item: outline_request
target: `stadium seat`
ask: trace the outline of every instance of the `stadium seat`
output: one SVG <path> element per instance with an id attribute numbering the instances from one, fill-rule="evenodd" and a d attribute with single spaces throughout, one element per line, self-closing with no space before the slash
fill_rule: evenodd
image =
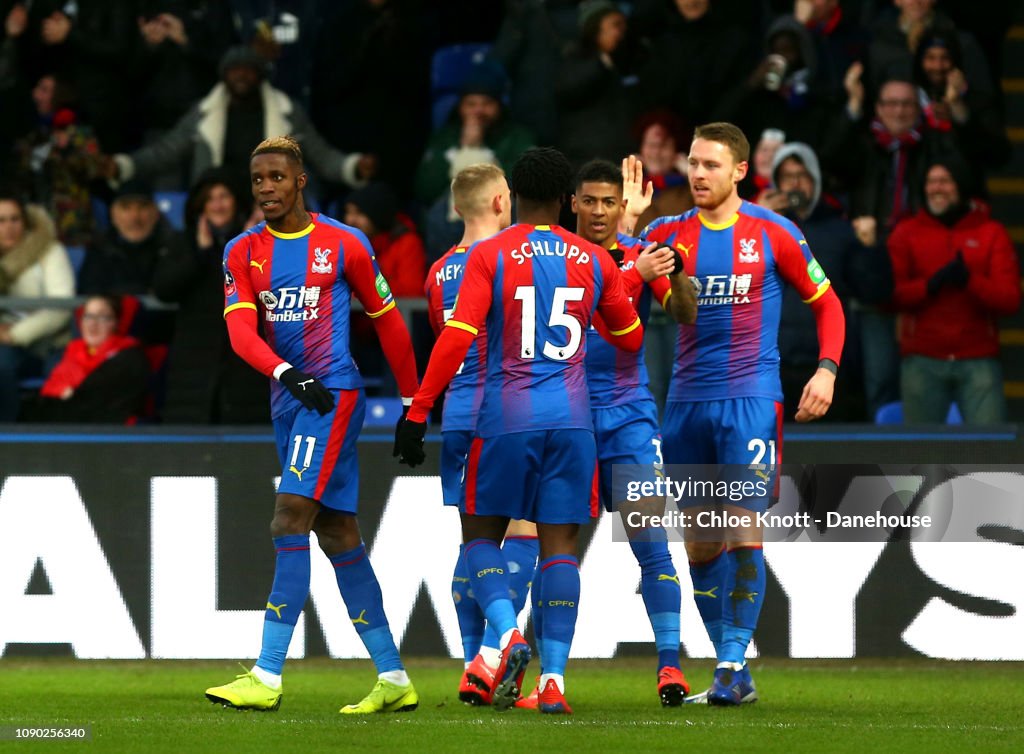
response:
<path id="1" fill-rule="evenodd" d="M 402 414 L 402 403 L 400 398 L 383 398 L 375 397 L 366 399 L 366 412 L 363 427 L 383 427 L 394 428 Z"/>
<path id="2" fill-rule="evenodd" d="M 98 231 L 106 231 L 109 227 L 109 209 L 107 203 L 98 197 L 92 197 L 91 201 L 92 213 Z"/>
<path id="3" fill-rule="evenodd" d="M 459 97 L 459 90 L 468 68 L 484 59 L 491 48 L 491 44 L 481 43 L 451 45 L 438 49 L 432 58 L 431 69 L 432 125 L 435 130 L 443 125 Z"/>
<path id="4" fill-rule="evenodd" d="M 166 218 L 173 228 L 179 231 L 184 230 L 185 212 L 185 207 L 187 200 L 187 193 L 176 191 L 162 191 L 154 193 L 154 199 L 160 211 Z"/>
<path id="5" fill-rule="evenodd" d="M 76 280 L 84 261 L 85 253 L 85 246 L 67 246 L 66 249 Z"/>
<path id="6" fill-rule="evenodd" d="M 899 424 L 903 422 L 902 404 L 898 401 L 882 405 L 876 412 L 874 420 L 876 424 L 880 425 Z"/>
<path id="7" fill-rule="evenodd" d="M 902 424 L 903 418 L 902 403 L 898 401 L 882 405 L 877 411 L 875 417 L 875 424 L 881 425 Z M 948 425 L 959 425 L 963 424 L 963 419 L 957 403 L 953 402 L 950 405 L 945 422 Z"/>

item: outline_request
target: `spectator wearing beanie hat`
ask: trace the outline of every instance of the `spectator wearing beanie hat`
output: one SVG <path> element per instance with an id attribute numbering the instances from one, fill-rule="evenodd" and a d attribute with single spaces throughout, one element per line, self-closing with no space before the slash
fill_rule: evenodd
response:
<path id="1" fill-rule="evenodd" d="M 1006 411 L 998 353 L 999 347 L 998 317 L 1016 313 L 1021 299 L 1019 263 L 1006 227 L 990 218 L 986 207 L 972 201 L 971 174 L 968 165 L 953 155 L 930 160 L 925 174 L 922 208 L 896 225 L 888 240 L 894 280 L 893 304 L 900 313 L 898 330 L 901 356 L 901 383 L 904 417 L 908 423 L 944 422 L 951 402 L 955 400 L 967 424 L 991 424 L 1006 421 Z"/>
<path id="2" fill-rule="evenodd" d="M 151 180 L 162 173 L 176 169 L 183 159 L 190 158 L 190 183 L 194 184 L 205 171 L 212 167 L 222 167 L 237 176 L 248 176 L 249 157 L 253 147 L 265 138 L 288 133 L 300 143 L 306 163 L 322 178 L 358 187 L 371 178 L 376 168 L 376 157 L 358 153 L 344 154 L 329 144 L 315 129 L 304 110 L 285 93 L 273 87 L 266 80 L 266 62 L 250 48 L 236 45 L 226 52 L 220 63 L 221 81 L 201 100 L 193 105 L 177 124 L 159 140 L 129 155 L 117 154 L 106 164 L 106 176 L 112 179 L 127 180 L 137 175 Z"/>
<path id="3" fill-rule="evenodd" d="M 24 182 L 31 187 L 32 199 L 46 208 L 55 223 L 58 238 L 64 245 L 83 246 L 92 241 L 96 233 L 93 205 L 94 193 L 104 191 L 100 180 L 102 164 L 99 145 L 90 127 L 79 124 L 76 111 L 62 106 L 53 113 L 46 140 L 23 152 L 21 169 Z"/>
<path id="4" fill-rule="evenodd" d="M 918 87 L 918 99 L 922 114 L 922 128 L 951 137 L 958 151 L 972 163 L 990 168 L 1001 166 L 1009 159 L 1011 149 L 1003 121 L 993 96 L 982 87 L 968 80 L 964 72 L 963 56 L 958 35 L 951 31 L 929 29 L 925 33 L 914 56 L 913 81 Z"/>
<path id="5" fill-rule="evenodd" d="M 503 101 L 507 86 L 507 80 L 501 65 L 488 59 L 475 64 L 467 71 L 460 90 L 460 99 L 446 123 L 432 134 L 417 171 L 415 188 L 417 197 L 423 204 L 431 205 L 444 195 L 451 181 L 460 170 L 474 163 L 488 163 L 498 165 L 508 172 L 515 161 L 524 151 L 534 145 L 533 135 L 524 127 L 509 121 L 504 111 Z"/>

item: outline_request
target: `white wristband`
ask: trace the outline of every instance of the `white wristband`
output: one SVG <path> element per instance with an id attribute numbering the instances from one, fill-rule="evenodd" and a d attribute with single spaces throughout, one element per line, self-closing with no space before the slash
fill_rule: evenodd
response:
<path id="1" fill-rule="evenodd" d="M 274 379 L 280 381 L 280 377 L 282 373 L 293 367 L 287 362 L 281 362 L 273 371 L 272 375 Z"/>
<path id="2" fill-rule="evenodd" d="M 413 401 L 413 397 L 403 397 L 401 398 L 403 407 L 411 407 Z"/>

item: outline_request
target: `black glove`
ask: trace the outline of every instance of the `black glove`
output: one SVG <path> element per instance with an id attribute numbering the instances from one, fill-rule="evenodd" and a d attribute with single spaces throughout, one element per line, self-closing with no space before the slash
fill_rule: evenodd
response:
<path id="1" fill-rule="evenodd" d="M 954 286 L 961 289 L 966 287 L 970 274 L 969 270 L 964 261 L 962 251 L 958 250 L 954 261 L 950 263 L 950 276 L 949 283 Z"/>
<path id="2" fill-rule="evenodd" d="M 964 287 L 969 276 L 969 272 L 966 267 L 960 251 L 955 259 L 935 272 L 928 281 L 926 285 L 928 294 L 933 297 L 944 287 L 949 286 Z"/>
<path id="3" fill-rule="evenodd" d="M 678 249 L 666 246 L 666 248 L 670 248 L 673 253 L 674 265 L 670 275 L 678 275 L 684 268 L 683 258 Z"/>
<path id="4" fill-rule="evenodd" d="M 399 445 L 399 437 L 401 428 L 409 411 L 409 406 L 403 405 L 402 409 L 401 416 L 396 424 L 395 431 L 395 436 L 393 448 L 393 457 L 398 458 L 401 456 Z"/>
<path id="5" fill-rule="evenodd" d="M 683 260 L 682 256 L 678 250 L 666 244 L 662 244 L 651 249 L 647 253 L 654 253 L 661 250 L 662 248 L 670 250 L 673 255 L 673 268 L 669 275 L 676 275 L 684 269 Z"/>
<path id="6" fill-rule="evenodd" d="M 426 426 L 426 422 L 414 422 L 404 419 L 398 426 L 396 433 L 396 444 L 400 462 L 412 467 L 422 464 L 425 460 L 424 441 Z"/>
<path id="7" fill-rule="evenodd" d="M 316 378 L 294 367 L 290 367 L 280 374 L 279 380 L 289 391 L 305 408 L 316 410 L 321 416 L 325 415 L 335 407 L 335 399 L 332 393 Z"/>

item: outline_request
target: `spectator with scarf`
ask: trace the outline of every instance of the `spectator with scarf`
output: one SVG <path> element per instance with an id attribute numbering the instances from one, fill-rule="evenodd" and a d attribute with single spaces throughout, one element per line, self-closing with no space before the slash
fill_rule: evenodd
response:
<path id="1" fill-rule="evenodd" d="M 919 103 L 922 111 L 924 128 L 955 139 L 960 152 L 975 166 L 999 167 L 1009 159 L 1011 149 L 1002 118 L 991 94 L 964 75 L 962 48 L 957 34 L 939 29 L 927 29 L 917 48 L 914 60 L 914 81 L 918 87 Z M 972 179 L 976 182 L 980 175 L 975 174 Z"/>
<path id="2" fill-rule="evenodd" d="M 955 142 L 942 132 L 923 128 L 917 90 L 911 82 L 898 79 L 887 80 L 881 87 L 875 103 L 874 118 L 867 122 L 864 116 L 864 87 L 860 80 L 864 69 L 860 63 L 853 63 L 845 81 L 848 97 L 845 114 L 838 122 L 821 154 L 826 170 L 839 177 L 849 196 L 849 211 L 857 237 L 866 248 L 884 244 L 896 223 L 916 212 L 920 206 L 926 166 L 939 155 L 955 149 Z M 870 412 L 899 399 L 899 353 L 895 337 L 895 321 L 886 307 L 865 307 L 861 314 L 862 341 L 864 345 L 865 394 Z"/>
<path id="3" fill-rule="evenodd" d="M 81 335 L 69 343 L 62 357 L 42 386 L 38 399 L 27 412 L 29 420 L 54 422 L 113 423 L 132 423 L 143 410 L 149 372 L 148 363 L 138 341 L 127 333 L 139 305 L 133 297 L 99 295 L 88 298 L 78 316 Z"/>

